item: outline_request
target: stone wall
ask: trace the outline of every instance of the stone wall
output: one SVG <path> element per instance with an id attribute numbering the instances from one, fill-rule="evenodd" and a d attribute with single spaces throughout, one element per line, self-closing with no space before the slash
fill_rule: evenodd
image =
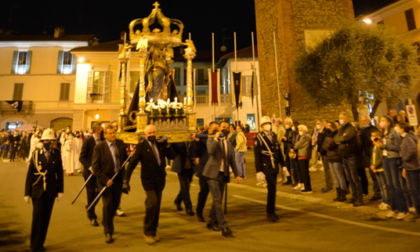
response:
<path id="1" fill-rule="evenodd" d="M 340 111 L 345 110 L 349 111 L 349 107 L 341 105 L 334 107 L 320 109 L 315 107 L 308 96 L 304 94 L 295 79 L 294 70 L 294 65 L 299 53 L 306 49 L 305 35 L 305 31 L 328 30 L 333 30 L 339 28 L 342 19 L 354 18 L 354 14 L 352 0 L 255 0 L 257 35 L 260 69 L 262 115 L 280 115 L 280 110 L 278 104 L 278 91 L 280 88 L 281 104 L 281 117 L 285 117 L 285 100 L 283 97 L 287 91 L 290 95 L 290 101 L 291 115 L 294 120 L 312 127 L 316 118 L 337 119 Z M 276 31 L 276 43 L 279 79 L 277 84 L 275 60 L 273 30 Z"/>

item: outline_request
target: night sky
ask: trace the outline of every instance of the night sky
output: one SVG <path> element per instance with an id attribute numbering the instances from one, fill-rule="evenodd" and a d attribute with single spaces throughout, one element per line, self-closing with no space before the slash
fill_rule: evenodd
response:
<path id="1" fill-rule="evenodd" d="M 91 0 L 79 1 L 22 0 L 18 1 L 3 0 L 0 9 L 0 28 L 10 28 L 18 34 L 27 35 L 42 34 L 45 28 L 47 34 L 52 34 L 55 26 L 64 26 L 66 34 L 95 34 L 99 39 L 100 43 L 119 39 L 120 33 L 124 30 L 128 32 L 128 25 L 133 19 L 147 17 L 152 10 L 155 0 L 95 1 Z M 254 0 L 214 0 L 210 1 L 184 0 L 159 0 L 163 14 L 168 17 L 181 20 L 184 24 L 184 39 L 188 37 L 188 33 L 192 32 L 192 38 L 198 51 L 211 51 L 211 32 L 215 33 L 216 51 L 222 46 L 222 32 L 224 28 L 229 28 L 225 32 L 225 38 L 230 36 L 231 40 L 226 40 L 227 51 L 233 51 L 233 31 L 237 32 L 237 47 L 240 49 L 251 45 L 251 32 L 256 30 L 255 23 Z M 353 0 L 356 17 L 390 0 Z M 9 21 L 11 15 L 11 23 Z"/>

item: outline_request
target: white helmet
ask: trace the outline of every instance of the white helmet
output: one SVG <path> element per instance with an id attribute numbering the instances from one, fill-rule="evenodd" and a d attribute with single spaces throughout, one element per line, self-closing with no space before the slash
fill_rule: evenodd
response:
<path id="1" fill-rule="evenodd" d="M 47 129 L 43 132 L 41 140 L 55 140 L 56 138 L 53 130 L 49 128 L 50 129 Z"/>
<path id="2" fill-rule="evenodd" d="M 268 123 L 272 124 L 270 117 L 266 116 L 263 116 L 261 119 L 260 126 L 261 126 L 266 123 Z"/>

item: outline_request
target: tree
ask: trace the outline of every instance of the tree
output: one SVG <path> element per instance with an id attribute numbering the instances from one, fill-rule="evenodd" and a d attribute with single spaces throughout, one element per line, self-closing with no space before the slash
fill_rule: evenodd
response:
<path id="1" fill-rule="evenodd" d="M 337 105 L 347 102 L 351 107 L 355 121 L 358 121 L 358 89 L 363 90 L 372 107 L 371 117 L 374 116 L 380 103 L 385 101 L 389 104 L 396 104 L 401 102 L 401 97 L 407 97 L 420 77 L 420 68 L 418 64 L 417 48 L 399 41 L 396 36 L 382 26 L 370 26 L 357 22 L 346 22 L 337 30 L 313 48 L 299 55 L 295 67 L 297 81 L 303 89 L 314 101 L 317 106 L 322 107 L 330 105 Z"/>

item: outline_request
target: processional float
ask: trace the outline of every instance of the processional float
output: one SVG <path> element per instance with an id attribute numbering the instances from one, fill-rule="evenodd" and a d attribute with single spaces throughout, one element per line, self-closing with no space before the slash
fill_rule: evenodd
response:
<path id="1" fill-rule="evenodd" d="M 191 141 L 190 137 L 192 133 L 196 133 L 196 116 L 193 110 L 193 92 L 192 61 L 196 55 L 196 50 L 192 40 L 188 39 L 182 43 L 182 35 L 184 26 L 181 21 L 164 16 L 157 1 L 155 7 L 148 17 L 133 20 L 129 25 L 129 40 L 124 39 L 124 44 L 119 47 L 119 60 L 121 68 L 120 80 L 121 96 L 120 103 L 119 126 L 117 137 L 126 143 L 133 144 L 140 142 L 147 125 L 152 124 L 156 126 L 159 135 L 167 137 L 169 142 L 180 142 Z M 173 47 L 186 46 L 184 57 L 187 62 L 187 89 L 186 96 L 182 102 L 179 97 L 174 79 L 174 72 L 170 70 L 174 55 Z M 132 62 L 139 61 L 139 79 L 129 108 L 126 113 L 126 71 L 130 61 L 130 54 L 136 54 L 131 57 Z M 151 31 L 151 27 L 156 21 L 159 23 L 162 29 L 156 28 Z M 171 24 L 176 25 L 178 29 L 171 30 Z M 142 29 L 136 29 L 141 25 Z"/>

